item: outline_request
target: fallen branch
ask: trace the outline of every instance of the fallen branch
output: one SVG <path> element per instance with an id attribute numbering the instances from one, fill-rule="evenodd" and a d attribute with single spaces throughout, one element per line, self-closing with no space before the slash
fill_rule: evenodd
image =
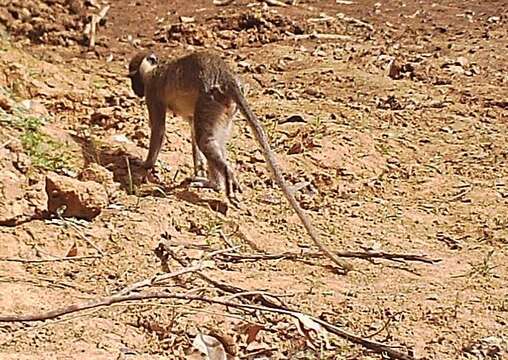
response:
<path id="1" fill-rule="evenodd" d="M 246 290 L 235 286 L 217 281 L 204 274 L 200 271 L 196 271 L 196 274 L 203 280 L 213 286 L 226 293 L 233 294 L 246 293 Z M 183 267 L 188 267 L 190 266 L 189 262 L 181 259 L 165 244 L 165 242 L 161 241 L 158 246 L 159 250 L 165 252 L 169 255 Z M 271 304 L 268 300 L 261 296 L 261 301 L 264 305 Z M 249 298 L 246 296 L 247 299 L 251 299 Z"/>
<path id="2" fill-rule="evenodd" d="M 299 260 L 311 258 L 322 258 L 327 256 L 321 252 L 287 252 L 271 254 L 258 253 L 257 254 L 228 253 L 219 254 L 228 261 L 234 261 L 238 262 L 245 261 L 270 260 L 278 260 L 282 259 L 289 260 Z M 355 258 L 371 260 L 369 259 L 379 258 L 394 261 L 413 261 L 433 264 L 442 261 L 439 259 L 431 259 L 424 255 L 412 254 L 390 253 L 379 251 L 375 251 L 355 252 L 351 251 L 339 252 L 337 251 L 333 253 L 339 257 Z"/>
<path id="3" fill-rule="evenodd" d="M 185 267 L 185 268 L 169 273 L 157 274 L 148 279 L 143 280 L 135 283 L 125 288 L 115 295 L 126 295 L 131 292 L 143 288 L 143 287 L 164 285 L 164 282 L 172 278 L 180 276 L 185 274 L 197 272 L 207 267 L 204 262 L 205 260 L 214 256 L 219 255 L 225 252 L 233 251 L 240 246 L 236 246 L 231 248 L 218 250 L 211 253 L 205 255 L 197 265 Z M 164 263 L 167 259 L 158 258 Z"/>
<path id="4" fill-rule="evenodd" d="M 90 259 L 97 259 L 103 257 L 99 255 L 91 255 L 90 256 L 86 256 L 64 257 L 47 258 L 35 259 L 12 258 L 2 257 L 1 256 L 0 261 L 12 262 L 29 263 L 44 263 L 49 262 L 72 261 L 76 261 Z"/>
<path id="5" fill-rule="evenodd" d="M 237 303 L 223 300 L 206 298 L 201 296 L 197 296 L 159 292 L 152 292 L 150 293 L 136 293 L 128 295 L 117 295 L 101 298 L 87 302 L 77 303 L 41 313 L 37 313 L 25 315 L 4 315 L 0 316 L 0 322 L 28 322 L 54 319 L 58 317 L 76 312 L 128 301 L 138 301 L 156 299 L 170 299 L 190 301 L 197 301 L 220 305 L 233 308 L 263 311 L 288 315 L 300 319 L 303 315 L 315 322 L 320 324 L 330 332 L 352 342 L 363 346 L 375 352 L 388 354 L 392 359 L 409 360 L 415 359 L 411 356 L 386 345 L 363 338 L 345 331 L 323 320 L 301 312 L 290 310 L 281 306 L 271 307 Z"/>
<path id="6" fill-rule="evenodd" d="M 133 291 L 138 290 L 144 287 L 153 286 L 157 285 L 158 286 L 163 284 L 166 280 L 186 274 L 191 273 L 198 271 L 202 269 L 201 265 L 185 268 L 174 272 L 155 275 L 151 278 L 140 281 L 133 284 L 125 288 L 115 295 L 121 296 L 126 295 Z"/>

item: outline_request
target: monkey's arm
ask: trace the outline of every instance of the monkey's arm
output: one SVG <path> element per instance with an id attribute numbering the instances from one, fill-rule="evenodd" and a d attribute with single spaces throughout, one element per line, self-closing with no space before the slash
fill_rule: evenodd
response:
<path id="1" fill-rule="evenodd" d="M 166 108 L 165 104 L 155 100 L 149 100 L 149 97 L 147 97 L 147 104 L 149 116 L 149 123 L 151 131 L 149 151 L 144 165 L 147 168 L 152 168 L 155 164 L 159 153 L 161 149 L 165 134 Z"/>

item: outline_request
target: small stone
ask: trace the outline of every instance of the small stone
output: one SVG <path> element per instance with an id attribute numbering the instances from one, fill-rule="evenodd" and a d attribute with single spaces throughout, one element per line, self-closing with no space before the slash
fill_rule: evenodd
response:
<path id="1" fill-rule="evenodd" d="M 35 115 L 46 116 L 48 115 L 48 112 L 46 108 L 43 104 L 36 100 L 27 100 L 20 101 L 20 105 L 26 110 L 31 113 Z"/>
<path id="2" fill-rule="evenodd" d="M 114 181 L 114 176 L 112 172 L 102 166 L 95 163 L 91 163 L 83 170 L 82 170 L 78 176 L 79 181 L 93 181 L 102 184 L 112 184 Z"/>
<path id="3" fill-rule="evenodd" d="M 469 60 L 466 58 L 462 56 L 456 59 L 456 64 L 461 65 L 459 66 L 465 67 L 469 65 Z"/>
<path id="4" fill-rule="evenodd" d="M 0 93 L 0 108 L 6 111 L 10 111 L 12 108 L 13 103 L 11 99 L 10 99 L 6 96 L 5 95 Z"/>
<path id="5" fill-rule="evenodd" d="M 279 120 L 279 124 L 288 123 L 304 123 L 306 122 L 303 116 L 298 114 L 294 114 L 284 119 Z"/>

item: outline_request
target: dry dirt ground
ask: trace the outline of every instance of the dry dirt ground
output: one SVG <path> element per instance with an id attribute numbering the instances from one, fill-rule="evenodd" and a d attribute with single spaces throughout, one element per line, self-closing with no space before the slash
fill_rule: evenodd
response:
<path id="1" fill-rule="evenodd" d="M 87 48 L 91 37 L 83 34 L 86 25 L 107 3 L 99 1 L 31 0 L 0 0 L 0 172 L 0 316 L 35 313 L 116 294 L 139 281 L 201 263 L 207 266 L 201 272 L 216 281 L 259 294 L 292 309 L 313 315 L 343 330 L 392 347 L 419 359 L 503 359 L 508 355 L 508 7 L 506 1 L 300 1 L 285 7 L 244 0 L 217 7 L 212 1 L 111 0 L 110 9 L 97 27 L 95 50 Z M 159 182 L 145 182 L 135 160 L 145 157 L 149 134 L 144 103 L 133 96 L 125 73 L 129 57 L 139 49 L 155 49 L 162 56 L 173 56 L 204 48 L 216 48 L 250 86 L 248 100 L 266 128 L 285 175 L 327 245 L 335 251 L 378 252 L 425 255 L 440 262 L 348 258 L 355 270 L 344 275 L 323 258 L 241 260 L 246 255 L 317 250 L 271 179 L 244 120 L 238 117 L 229 151 L 243 189 L 243 209 L 229 208 L 220 194 L 186 188 L 184 181 L 191 173 L 189 130 L 185 121 L 168 116 L 165 144 L 157 168 Z M 221 305 L 168 299 L 118 303 L 74 313 L 42 322 L 0 322 L 0 359 L 116 359 L 201 358 L 192 343 L 199 332 L 224 342 L 228 355 L 244 359 L 383 359 L 385 355 L 324 331 L 308 331 L 315 323 L 304 325 L 285 315 L 262 312 L 249 313 Z M 99 215 L 86 220 L 47 210 L 46 177 L 55 173 L 67 179 L 90 179 L 106 201 Z M 190 272 L 165 281 L 150 290 L 260 305 L 262 297 L 234 296 Z M 216 251 L 234 247 L 229 257 Z M 162 242 L 165 254 L 154 251 Z M 333 34 L 330 39 L 310 34 Z"/>

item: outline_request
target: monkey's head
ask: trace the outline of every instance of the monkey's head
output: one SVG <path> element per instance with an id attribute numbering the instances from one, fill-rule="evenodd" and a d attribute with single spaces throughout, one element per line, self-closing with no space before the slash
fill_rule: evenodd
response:
<path id="1" fill-rule="evenodd" d="M 150 51 L 145 51 L 143 52 L 139 52 L 135 55 L 134 55 L 129 64 L 129 75 L 128 75 L 131 80 L 131 86 L 135 94 L 140 97 L 144 97 L 144 89 L 146 74 L 150 73 L 157 65 L 158 60 L 156 54 Z"/>

